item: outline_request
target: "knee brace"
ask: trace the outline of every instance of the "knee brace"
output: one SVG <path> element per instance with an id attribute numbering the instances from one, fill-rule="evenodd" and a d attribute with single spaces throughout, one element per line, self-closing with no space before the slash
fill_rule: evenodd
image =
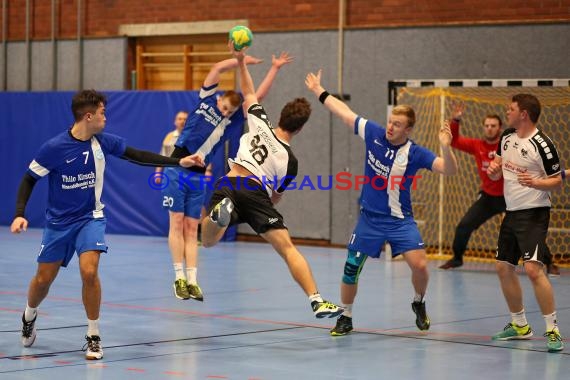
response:
<path id="1" fill-rule="evenodd" d="M 344 268 L 344 272 L 342 280 L 343 283 L 353 285 L 358 283 L 358 279 L 361 271 L 366 260 L 368 256 L 360 252 L 349 250 L 348 253 Z"/>

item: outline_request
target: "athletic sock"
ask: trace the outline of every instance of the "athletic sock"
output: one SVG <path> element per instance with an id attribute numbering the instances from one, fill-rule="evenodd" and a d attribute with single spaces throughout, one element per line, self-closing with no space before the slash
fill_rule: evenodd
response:
<path id="1" fill-rule="evenodd" d="M 175 278 L 176 280 L 183 279 L 185 280 L 186 279 L 184 274 L 183 265 L 182 263 L 174 263 L 173 265 L 175 273 Z"/>
<path id="2" fill-rule="evenodd" d="M 33 308 L 28 305 L 27 305 L 24 313 L 24 317 L 27 322 L 33 321 L 37 314 L 37 309 L 39 308 Z"/>
<path id="3" fill-rule="evenodd" d="M 186 268 L 186 274 L 187 282 L 190 284 L 197 284 L 197 268 L 195 267 L 191 267 L 193 268 Z"/>
<path id="4" fill-rule="evenodd" d="M 315 302 L 319 303 L 323 302 L 323 298 L 321 296 L 318 292 L 315 293 L 309 296 L 309 298 L 311 305 Z"/>
<path id="5" fill-rule="evenodd" d="M 413 302 L 420 302 L 425 303 L 425 293 L 424 295 L 418 294 L 417 293 L 414 295 Z"/>
<path id="6" fill-rule="evenodd" d="M 528 324 L 526 317 L 524 308 L 520 311 L 515 313 L 511 313 L 512 321 L 515 324 L 520 327 L 525 326 Z"/>
<path id="7" fill-rule="evenodd" d="M 342 306 L 344 309 L 344 310 L 342 314 L 343 315 L 347 317 L 352 318 L 352 310 L 353 304 L 342 304 Z"/>
<path id="8" fill-rule="evenodd" d="M 546 331 L 551 331 L 555 329 L 558 330 L 557 320 L 556 311 L 551 314 L 547 315 L 543 315 L 546 325 Z"/>
<path id="9" fill-rule="evenodd" d="M 93 320 L 88 319 L 88 325 L 87 336 L 94 336 L 94 335 L 98 336 L 100 335 L 99 330 L 99 319 Z"/>

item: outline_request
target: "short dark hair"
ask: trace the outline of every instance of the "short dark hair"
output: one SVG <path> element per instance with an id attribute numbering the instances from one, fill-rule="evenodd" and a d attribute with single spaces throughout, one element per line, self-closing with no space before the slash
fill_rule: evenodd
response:
<path id="1" fill-rule="evenodd" d="M 278 125 L 282 129 L 288 132 L 293 133 L 298 131 L 302 128 L 309 118 L 311 113 L 311 106 L 309 102 L 306 98 L 302 97 L 303 98 L 297 98 L 287 103 L 282 109 Z"/>
<path id="2" fill-rule="evenodd" d="M 500 127 L 503 123 L 501 117 L 499 115 L 495 114 L 487 114 L 484 120 L 487 119 L 496 119 L 498 122 Z"/>
<path id="3" fill-rule="evenodd" d="M 531 94 L 524 94 L 520 93 L 522 94 L 517 94 L 512 97 L 512 102 L 516 102 L 518 104 L 519 110 L 523 111 L 523 110 L 527 112 L 531 121 L 536 124 L 538 121 L 541 111 L 541 105 L 537 97 Z"/>
<path id="4" fill-rule="evenodd" d="M 101 104 L 106 105 L 107 103 L 107 99 L 105 95 L 92 89 L 84 90 L 77 93 L 73 96 L 72 103 L 71 107 L 74 118 L 76 122 L 81 120 L 85 114 L 89 112 L 94 113 Z"/>

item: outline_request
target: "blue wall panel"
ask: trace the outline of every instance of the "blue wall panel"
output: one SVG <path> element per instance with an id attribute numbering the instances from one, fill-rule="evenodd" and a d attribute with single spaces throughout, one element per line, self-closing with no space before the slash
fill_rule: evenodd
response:
<path id="1" fill-rule="evenodd" d="M 13 219 L 17 190 L 22 177 L 41 145 L 49 139 L 72 125 L 71 100 L 74 92 L 0 92 L 0 166 L 2 173 L 0 184 L 0 224 L 10 225 Z M 151 187 L 148 182 L 149 176 L 154 172 L 153 168 L 140 166 L 112 157 L 107 161 L 103 197 L 108 224 L 107 232 L 114 233 L 152 235 L 166 235 L 168 230 L 168 213 L 162 206 L 161 192 Z M 158 152 L 164 135 L 172 129 L 175 114 L 180 110 L 191 110 L 197 103 L 199 94 L 195 91 L 183 92 L 163 92 L 149 91 L 143 92 L 121 91 L 117 92 L 104 92 L 108 95 L 106 132 L 116 134 L 125 138 L 128 145 L 140 149 Z M 31 227 L 42 227 L 44 223 L 45 207 L 47 196 L 47 179 L 42 179 L 36 186 L 26 209 L 26 215 Z M 220 149 L 214 160 L 217 175 L 222 175 L 225 164 L 224 150 Z M 241 126 L 236 128 L 230 143 L 230 153 L 236 152 L 242 130 Z"/>

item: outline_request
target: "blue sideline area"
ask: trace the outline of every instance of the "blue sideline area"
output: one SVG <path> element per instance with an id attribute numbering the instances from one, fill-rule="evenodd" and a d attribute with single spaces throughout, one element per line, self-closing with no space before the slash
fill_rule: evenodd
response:
<path id="1" fill-rule="evenodd" d="M 49 139 L 72 125 L 71 100 L 74 92 L 0 92 L 0 161 L 2 176 L 0 187 L 0 225 L 10 225 L 13 219 L 16 196 L 21 179 L 41 145 Z M 107 233 L 164 236 L 168 234 L 168 212 L 162 206 L 162 198 L 160 190 L 153 189 L 149 184 L 149 178 L 153 172 L 153 168 L 140 166 L 113 157 L 107 161 L 104 190 L 102 199 L 108 220 Z M 180 110 L 192 111 L 198 101 L 198 91 L 161 92 L 157 91 L 114 91 L 104 93 L 108 96 L 106 132 L 118 135 L 126 139 L 128 145 L 135 148 L 159 152 L 164 135 L 174 128 L 173 122 L 175 114 Z M 44 177 L 36 186 L 26 209 L 26 215 L 31 227 L 43 227 L 48 180 Z M 212 161 L 216 177 L 223 175 L 226 169 L 226 151 L 222 148 L 215 153 Z M 243 128 L 243 121 L 238 128 L 232 128 L 228 152 L 229 157 L 236 154 Z M 235 240 L 236 228 L 228 229 L 225 240 Z"/>

